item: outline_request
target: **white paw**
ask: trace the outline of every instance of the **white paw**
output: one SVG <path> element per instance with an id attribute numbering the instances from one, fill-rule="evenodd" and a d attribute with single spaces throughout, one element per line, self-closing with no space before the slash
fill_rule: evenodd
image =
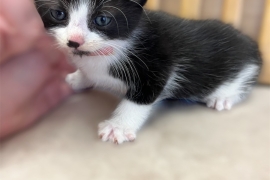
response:
<path id="1" fill-rule="evenodd" d="M 81 83 L 81 82 L 76 75 L 77 74 L 71 73 L 73 74 L 69 74 L 67 75 L 65 81 L 66 79 L 66 81 L 69 85 L 74 91 L 79 91 L 83 89 L 83 87 Z"/>
<path id="2" fill-rule="evenodd" d="M 102 140 L 103 141 L 108 141 L 112 142 L 116 144 L 121 144 L 124 142 L 131 142 L 135 140 L 136 138 L 136 134 L 135 130 L 129 129 L 120 125 L 119 125 L 114 122 L 109 121 L 105 121 L 99 124 L 99 130 L 98 132 L 99 136 Z"/>
<path id="3" fill-rule="evenodd" d="M 226 110 L 231 110 L 231 109 L 233 105 L 233 101 L 229 98 L 222 99 L 220 98 L 221 99 L 216 98 L 216 99 L 209 100 L 207 103 L 207 105 L 209 108 L 213 108 L 219 111 Z"/>

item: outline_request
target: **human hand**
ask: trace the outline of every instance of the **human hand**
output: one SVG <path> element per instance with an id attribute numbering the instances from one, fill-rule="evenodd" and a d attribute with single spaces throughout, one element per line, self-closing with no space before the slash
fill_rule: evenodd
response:
<path id="1" fill-rule="evenodd" d="M 0 13 L 0 74 L 0 138 L 5 137 L 22 129 L 30 125 L 58 104 L 72 92 L 66 83 L 64 79 L 66 75 L 74 69 L 67 64 L 64 54 L 54 48 L 54 42 L 45 34 L 42 23 L 31 0 L 1 0 Z"/>

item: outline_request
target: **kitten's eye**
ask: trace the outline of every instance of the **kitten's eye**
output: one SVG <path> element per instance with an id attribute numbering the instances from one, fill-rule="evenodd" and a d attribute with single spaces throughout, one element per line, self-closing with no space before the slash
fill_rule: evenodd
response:
<path id="1" fill-rule="evenodd" d="M 97 18 L 96 16 L 95 23 L 96 24 L 99 26 L 105 26 L 109 24 L 110 24 L 111 20 L 111 18 L 110 17 L 102 16 L 98 16 Z"/>
<path id="2" fill-rule="evenodd" d="M 53 10 L 51 9 L 50 11 L 53 18 L 57 20 L 58 21 L 62 21 L 66 19 L 66 13 L 62 11 L 58 10 Z"/>

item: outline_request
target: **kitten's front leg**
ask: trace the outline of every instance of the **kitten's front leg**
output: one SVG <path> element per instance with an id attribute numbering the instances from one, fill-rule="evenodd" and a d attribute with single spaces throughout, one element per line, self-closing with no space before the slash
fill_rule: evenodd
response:
<path id="1" fill-rule="evenodd" d="M 99 131 L 98 131 L 100 138 L 104 141 L 108 141 L 113 142 L 117 144 L 122 144 L 123 142 L 130 141 L 134 141 L 136 138 L 136 133 L 141 127 L 148 118 L 151 112 L 153 105 L 154 104 L 146 105 L 141 105 L 126 99 L 124 99 L 119 105 L 113 114 L 113 117 L 109 120 L 103 122 L 99 124 Z"/>
<path id="2" fill-rule="evenodd" d="M 91 86 L 90 80 L 87 78 L 85 76 L 81 71 L 81 70 L 78 69 L 76 72 L 72 73 L 67 75 L 66 80 L 67 83 L 71 86 L 74 91 L 78 91 L 89 87 Z"/>

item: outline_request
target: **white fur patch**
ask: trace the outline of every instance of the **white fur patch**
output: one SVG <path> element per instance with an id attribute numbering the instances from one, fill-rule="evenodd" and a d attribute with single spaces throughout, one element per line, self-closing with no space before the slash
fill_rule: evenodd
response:
<path id="1" fill-rule="evenodd" d="M 180 73 L 177 74 L 177 72 L 183 72 L 187 71 L 187 67 L 188 68 L 185 64 L 185 66 L 178 64 L 174 69 L 169 77 L 163 90 L 161 94 L 158 99 L 159 100 L 163 100 L 163 99 L 175 97 L 174 92 L 176 90 L 181 88 L 182 87 L 180 83 L 183 82 L 188 82 L 189 80 L 184 76 L 183 75 L 179 76 Z M 187 59 L 183 59 L 182 57 L 181 61 L 190 61 Z"/>
<path id="2" fill-rule="evenodd" d="M 181 86 L 179 83 L 180 82 L 187 81 L 184 77 L 178 76 L 174 70 L 167 81 L 166 85 L 165 85 L 164 89 L 159 98 L 160 100 L 168 98 L 174 97 L 174 95 L 173 91 L 182 87 Z"/>
<path id="3" fill-rule="evenodd" d="M 125 54 L 125 48 L 129 47 L 130 43 L 127 41 L 115 40 L 111 40 L 106 42 L 114 47 L 114 51 L 112 55 L 104 56 L 83 56 L 81 57 L 77 55 L 71 55 L 71 61 L 79 70 L 84 75 L 83 80 L 77 79 L 77 81 L 82 81 L 78 87 L 84 88 L 89 87 L 94 87 L 94 88 L 106 90 L 116 95 L 121 96 L 125 95 L 128 89 L 127 85 L 122 81 L 113 77 L 109 73 L 109 69 L 111 65 L 119 64 L 119 59 L 124 58 Z M 79 90 L 78 88 L 74 88 L 74 90 Z M 68 75 L 73 77 L 75 75 Z M 71 83 L 68 81 L 69 85 Z"/>
<path id="4" fill-rule="evenodd" d="M 123 95 L 125 94 L 127 90 L 127 86 L 120 80 L 113 77 L 109 75 L 109 68 L 110 64 L 115 60 L 112 56 L 89 56 L 91 57 L 85 56 L 82 57 L 78 56 L 73 56 L 72 61 L 83 75 L 84 75 L 83 79 L 84 80 L 80 79 L 75 80 L 81 82 L 79 86 L 82 88 L 91 87 L 92 87 L 109 91 L 119 95 Z M 79 90 L 78 88 L 74 88 L 75 90 Z M 71 75 L 75 77 L 76 74 Z"/>
<path id="5" fill-rule="evenodd" d="M 249 90 L 244 89 L 245 83 L 249 81 L 249 79 L 255 76 L 258 72 L 259 67 L 255 65 L 249 65 L 244 68 L 243 69 L 233 81 L 226 82 L 224 83 L 219 87 L 210 95 L 204 99 L 204 102 L 206 102 L 208 107 L 214 108 L 218 110 L 219 111 L 226 109 L 226 110 L 230 110 L 234 104 L 235 104 L 241 101 L 243 97 Z"/>
<path id="6" fill-rule="evenodd" d="M 91 51 L 93 52 L 104 47 L 109 45 L 107 45 L 103 43 L 104 39 L 101 34 L 89 30 L 88 25 L 88 14 L 92 12 L 88 12 L 92 9 L 90 8 L 89 7 L 89 2 L 87 1 L 80 1 L 80 4 L 77 5 L 76 8 L 71 8 L 69 14 L 70 14 L 70 18 L 69 23 L 67 27 L 58 27 L 50 29 L 50 32 L 56 37 L 58 44 L 61 48 L 65 48 L 69 53 L 72 53 L 73 49 L 68 47 L 67 44 L 70 38 L 76 36 L 74 37 L 79 36 L 83 38 L 85 43 L 77 49 L 83 51 Z"/>
<path id="7" fill-rule="evenodd" d="M 113 92 L 113 93 L 122 95 L 126 93 L 127 87 L 122 81 L 111 76 L 110 77 L 109 70 L 110 66 L 113 65 L 117 66 L 123 69 L 127 67 L 121 64 L 120 59 L 126 59 L 126 52 L 128 48 L 132 45 L 132 38 L 127 40 L 106 40 L 102 35 L 97 32 L 89 31 L 88 24 L 88 15 L 92 13 L 91 10 L 91 6 L 87 0 L 79 1 L 79 4 L 76 6 L 71 8 L 69 13 L 71 18 L 67 27 L 60 27 L 54 28 L 50 30 L 56 38 L 59 46 L 67 51 L 70 56 L 70 60 L 78 69 L 78 71 L 74 73 L 67 76 L 66 81 L 71 85 L 74 90 L 78 90 L 86 88 L 91 86 L 91 87 L 104 89 Z M 72 53 L 74 49 L 67 46 L 68 40 L 75 35 L 75 37 L 79 36 L 83 38 L 84 42 L 77 50 L 94 52 L 102 48 L 113 47 L 113 54 L 104 56 L 83 56 L 81 57 Z M 126 78 L 130 78 L 134 74 L 127 73 L 122 75 L 126 77 Z M 119 74 L 124 72 L 118 71 Z"/>
<path id="8" fill-rule="evenodd" d="M 135 140 L 136 136 L 136 133 L 141 127 L 148 118 L 150 114 L 153 107 L 153 105 L 140 105 L 135 103 L 128 100 L 123 100 L 119 105 L 115 111 L 113 116 L 110 120 L 100 123 L 99 128 L 99 135 L 103 141 L 110 141 L 115 143 L 120 144 L 126 141 L 131 141 Z"/>
<path id="9" fill-rule="evenodd" d="M 77 70 L 77 71 L 71 74 L 68 74 L 66 78 L 66 82 L 71 86 L 73 90 L 78 91 L 79 91 L 86 88 L 93 86 L 89 80 L 83 73 L 81 70 Z"/>

